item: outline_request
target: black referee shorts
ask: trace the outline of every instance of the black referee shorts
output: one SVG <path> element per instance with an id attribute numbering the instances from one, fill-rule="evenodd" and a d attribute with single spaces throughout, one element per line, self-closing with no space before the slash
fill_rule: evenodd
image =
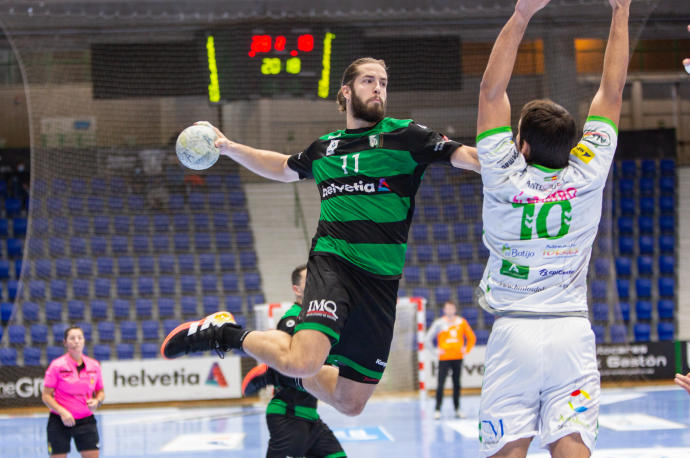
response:
<path id="1" fill-rule="evenodd" d="M 98 450 L 100 440 L 95 417 L 93 415 L 81 419 L 77 419 L 74 427 L 66 427 L 63 423 L 60 416 L 52 412 L 49 416 L 47 427 L 48 450 L 49 454 L 66 454 L 70 452 L 70 442 L 73 437 L 78 451 Z"/>

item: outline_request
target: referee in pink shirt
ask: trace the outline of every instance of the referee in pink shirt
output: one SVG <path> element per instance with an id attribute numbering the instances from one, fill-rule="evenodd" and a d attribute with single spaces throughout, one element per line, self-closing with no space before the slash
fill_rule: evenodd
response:
<path id="1" fill-rule="evenodd" d="M 94 458 L 99 456 L 99 435 L 95 418 L 93 413 L 102 403 L 105 397 L 101 370 L 99 362 L 83 354 L 85 340 L 82 329 L 76 326 L 71 326 L 64 332 L 64 345 L 67 350 L 66 354 L 52 361 L 46 371 L 42 399 L 44 403 L 51 410 L 47 426 L 48 450 L 51 457 L 66 457 L 70 450 L 71 438 L 74 438 L 76 447 L 83 458 Z"/>

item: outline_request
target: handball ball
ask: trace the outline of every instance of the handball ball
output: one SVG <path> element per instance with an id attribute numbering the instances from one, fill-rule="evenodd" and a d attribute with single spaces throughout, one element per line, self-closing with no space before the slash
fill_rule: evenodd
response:
<path id="1" fill-rule="evenodd" d="M 215 131 L 210 126 L 202 124 L 197 124 L 186 128 L 179 135 L 176 142 L 176 153 L 181 163 L 188 168 L 195 170 L 203 170 L 208 168 L 215 164 L 219 157 L 219 152 L 214 143 L 217 138 Z"/>

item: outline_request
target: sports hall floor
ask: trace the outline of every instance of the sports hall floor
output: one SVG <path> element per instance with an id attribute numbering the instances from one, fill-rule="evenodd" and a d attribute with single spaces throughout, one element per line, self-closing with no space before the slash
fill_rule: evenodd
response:
<path id="1" fill-rule="evenodd" d="M 186 408 L 163 408 L 104 410 L 98 416 L 101 439 L 101 457 L 138 457 L 145 456 L 168 457 L 262 457 L 265 453 L 267 434 L 261 405 L 250 407 Z M 446 418 L 438 421 L 432 419 L 433 404 L 431 398 L 421 404 L 417 398 L 387 398 L 372 399 L 361 416 L 352 418 L 342 416 L 325 404 L 320 407 L 322 418 L 336 431 L 349 457 L 439 458 L 444 457 L 475 457 L 478 451 L 476 414 L 479 398 L 475 395 L 462 397 L 462 409 L 468 418 L 453 420 L 450 401 L 447 397 L 443 408 Z M 599 436 L 594 458 L 690 458 L 690 395 L 671 384 L 655 387 L 603 389 Z M 31 416 L 0 416 L 0 457 L 47 457 L 45 441 L 46 414 L 36 414 Z M 533 443 L 529 457 L 547 457 L 545 451 Z M 69 456 L 79 457 L 74 449 Z"/>

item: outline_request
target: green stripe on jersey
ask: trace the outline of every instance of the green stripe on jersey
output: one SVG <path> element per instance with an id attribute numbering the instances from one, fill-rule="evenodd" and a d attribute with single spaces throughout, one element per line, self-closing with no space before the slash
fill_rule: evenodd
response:
<path id="1" fill-rule="evenodd" d="M 337 452 L 330 454 L 327 455 L 323 458 L 346 458 L 347 455 L 346 455 L 344 451 L 339 451 L 341 452 Z"/>
<path id="2" fill-rule="evenodd" d="M 317 184 L 327 180 L 364 175 L 370 177 L 386 177 L 404 174 L 412 174 L 418 165 L 409 151 L 388 149 L 381 148 L 358 151 L 354 153 L 325 156 L 314 161 L 312 165 L 312 173 Z"/>
<path id="3" fill-rule="evenodd" d="M 296 405 L 294 407 L 294 416 L 313 421 L 317 420 L 319 416 L 315 408 Z M 287 404 L 285 401 L 278 399 L 272 399 L 269 403 L 266 410 L 266 414 L 287 415 Z"/>
<path id="4" fill-rule="evenodd" d="M 321 140 L 329 140 L 339 138 L 352 138 L 366 136 L 380 133 L 384 133 L 403 128 L 409 126 L 413 121 L 409 119 L 404 120 L 392 118 L 385 118 L 380 122 L 374 126 L 369 131 L 353 133 L 347 133 L 346 130 L 339 130 L 325 135 L 319 138 Z"/>
<path id="5" fill-rule="evenodd" d="M 339 255 L 358 267 L 374 274 L 384 276 L 397 276 L 402 274 L 402 268 L 404 264 L 405 254 L 407 248 L 407 244 L 382 244 L 360 243 L 349 243 L 343 240 L 327 236 L 323 236 L 318 238 L 317 242 L 313 250 L 315 252 L 324 252 L 333 253 Z"/>
<path id="6" fill-rule="evenodd" d="M 344 356 L 340 355 L 329 355 L 326 361 L 327 364 L 340 364 L 345 365 L 364 375 L 374 379 L 380 380 L 383 374 L 383 370 L 379 372 L 368 369 L 361 365 Z"/>
<path id="7" fill-rule="evenodd" d="M 593 115 L 592 116 L 588 116 L 585 122 L 590 121 L 598 121 L 603 122 L 608 124 L 613 128 L 617 135 L 618 133 L 618 128 L 614 122 L 610 119 L 606 117 Z"/>
<path id="8" fill-rule="evenodd" d="M 308 322 L 304 322 L 299 324 L 295 327 L 295 332 L 299 332 L 299 331 L 304 329 L 315 330 L 321 332 L 326 335 L 331 337 L 335 340 L 336 344 L 339 340 L 340 335 L 336 332 L 326 326 L 319 323 Z"/>
<path id="9" fill-rule="evenodd" d="M 476 140 L 477 143 L 481 141 L 483 139 L 489 136 L 500 133 L 505 132 L 512 132 L 512 130 L 510 126 L 500 126 L 502 127 L 493 128 L 485 131 L 477 135 Z"/>
<path id="10" fill-rule="evenodd" d="M 299 315 L 301 311 L 301 306 L 297 304 L 293 304 L 293 306 L 285 312 L 281 319 L 283 318 L 290 317 L 299 316 Z"/>
<path id="11" fill-rule="evenodd" d="M 331 222 L 339 222 L 365 220 L 381 223 L 397 222 L 406 220 L 410 207 L 410 197 L 401 197 L 391 192 L 381 192 L 374 195 L 358 195 L 333 197 L 322 202 L 320 219 Z"/>

